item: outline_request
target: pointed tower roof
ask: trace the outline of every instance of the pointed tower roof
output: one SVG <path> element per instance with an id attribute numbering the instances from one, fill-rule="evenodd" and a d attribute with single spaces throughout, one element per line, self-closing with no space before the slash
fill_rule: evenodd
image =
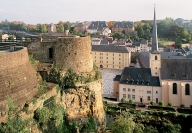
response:
<path id="1" fill-rule="evenodd" d="M 155 6 L 154 8 L 154 18 L 153 27 L 152 40 L 152 48 L 151 52 L 154 53 L 158 53 L 158 44 L 157 31 L 156 17 Z"/>

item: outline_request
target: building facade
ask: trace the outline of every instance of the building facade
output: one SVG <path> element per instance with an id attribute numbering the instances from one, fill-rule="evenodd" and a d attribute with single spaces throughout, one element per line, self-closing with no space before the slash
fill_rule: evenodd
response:
<path id="1" fill-rule="evenodd" d="M 115 22 L 115 23 L 112 27 L 112 33 L 121 32 L 123 32 L 124 30 L 125 34 L 130 34 L 134 32 L 134 23 L 129 21 L 125 22 Z"/>
<path id="2" fill-rule="evenodd" d="M 125 46 L 119 46 L 103 45 L 92 45 L 92 53 L 93 61 L 101 68 L 119 69 L 121 70 L 125 67 L 130 66 L 131 58 L 131 53 L 129 52 L 128 51 Z"/>

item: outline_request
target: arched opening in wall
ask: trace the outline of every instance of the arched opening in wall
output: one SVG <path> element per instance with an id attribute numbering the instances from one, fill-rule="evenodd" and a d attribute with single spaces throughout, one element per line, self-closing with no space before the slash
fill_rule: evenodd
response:
<path id="1" fill-rule="evenodd" d="M 177 94 L 177 84 L 175 83 L 173 83 L 173 94 Z"/>
<path id="2" fill-rule="evenodd" d="M 49 48 L 49 58 L 53 58 L 53 48 Z"/>
<path id="3" fill-rule="evenodd" d="M 103 65 L 100 65 L 100 68 L 103 68 Z"/>
<path id="4" fill-rule="evenodd" d="M 187 84 L 185 86 L 185 95 L 190 95 L 190 86 L 191 85 Z"/>
<path id="5" fill-rule="evenodd" d="M 157 60 L 157 56 L 155 56 L 155 60 Z"/>

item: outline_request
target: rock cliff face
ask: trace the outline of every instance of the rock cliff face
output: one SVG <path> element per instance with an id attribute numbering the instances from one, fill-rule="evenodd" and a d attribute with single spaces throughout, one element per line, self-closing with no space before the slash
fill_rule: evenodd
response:
<path id="1" fill-rule="evenodd" d="M 62 100 L 62 102 L 61 102 L 65 108 L 68 115 L 69 120 L 72 121 L 76 121 L 80 124 L 87 122 L 87 121 L 90 116 L 94 116 L 94 118 L 96 118 L 99 128 L 98 130 L 102 130 L 105 126 L 105 116 L 102 99 L 102 81 L 100 80 L 99 80 L 89 83 L 86 84 L 86 87 L 80 87 L 76 89 L 72 88 L 67 89 L 63 91 Z"/>

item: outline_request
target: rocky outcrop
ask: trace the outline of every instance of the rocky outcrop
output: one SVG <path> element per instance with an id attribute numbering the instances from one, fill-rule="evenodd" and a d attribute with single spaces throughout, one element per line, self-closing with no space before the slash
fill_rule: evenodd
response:
<path id="1" fill-rule="evenodd" d="M 105 116 L 102 99 L 102 82 L 101 80 L 97 80 L 90 83 L 87 83 L 86 86 L 77 88 L 76 89 L 72 88 L 67 89 L 63 91 L 63 94 L 61 100 L 60 98 L 62 104 L 65 108 L 68 115 L 69 120 L 72 121 L 77 121 L 80 125 L 88 121 L 88 119 L 90 116 L 94 116 L 94 117 L 97 121 L 99 128 L 98 130 L 100 130 L 104 129 L 105 123 Z"/>

